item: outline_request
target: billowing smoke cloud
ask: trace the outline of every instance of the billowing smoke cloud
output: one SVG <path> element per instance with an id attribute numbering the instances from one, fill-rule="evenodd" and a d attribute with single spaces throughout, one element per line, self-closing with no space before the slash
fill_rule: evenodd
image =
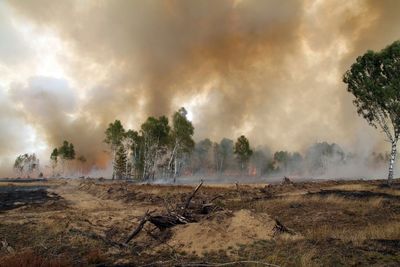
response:
<path id="1" fill-rule="evenodd" d="M 13 85 L 8 92 L 23 118 L 53 147 L 65 139 L 72 141 L 83 155 L 103 167 L 105 160 L 103 133 L 107 124 L 117 118 L 136 128 L 147 115 L 169 114 L 181 106 L 186 106 L 193 114 L 197 138 L 209 137 L 217 141 L 224 136 L 234 138 L 244 132 L 254 144 L 267 144 L 274 149 L 301 150 L 313 142 L 325 140 L 350 146 L 355 144 L 360 132 L 371 131 L 369 146 L 380 147 L 380 136 L 357 116 L 340 77 L 355 57 L 369 48 L 379 49 L 400 37 L 400 18 L 395 14 L 400 6 L 399 1 L 344 1 L 340 4 L 333 1 L 226 0 L 216 1 L 179 0 L 161 1 L 56 1 L 47 0 L 26 1 L 9 1 L 13 16 L 34 25 L 37 32 L 52 30 L 59 36 L 68 51 L 58 56 L 72 82 L 40 77 L 33 78 L 23 85 Z"/>

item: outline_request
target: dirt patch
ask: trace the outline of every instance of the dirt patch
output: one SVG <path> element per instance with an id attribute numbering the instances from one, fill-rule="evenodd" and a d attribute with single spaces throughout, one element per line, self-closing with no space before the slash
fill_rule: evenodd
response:
<path id="1" fill-rule="evenodd" d="M 206 220 L 196 223 L 178 226 L 173 229 L 173 236 L 168 244 L 186 252 L 201 255 L 205 252 L 223 250 L 234 249 L 241 245 L 248 244 L 260 239 L 264 240 L 271 239 L 273 234 L 272 232 L 275 222 L 266 214 L 257 214 L 253 213 L 248 210 L 241 210 L 231 214 L 221 213 L 217 215 L 211 220 Z"/>

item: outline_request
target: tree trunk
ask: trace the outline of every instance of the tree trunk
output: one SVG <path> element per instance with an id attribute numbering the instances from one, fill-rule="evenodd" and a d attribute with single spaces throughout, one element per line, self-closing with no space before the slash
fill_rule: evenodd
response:
<path id="1" fill-rule="evenodd" d="M 116 152 L 115 150 L 117 149 L 112 148 L 112 180 L 116 179 L 115 178 L 115 158 Z"/>
<path id="2" fill-rule="evenodd" d="M 175 155 L 174 164 L 174 183 L 176 182 L 176 178 L 178 173 L 178 160 L 177 155 Z"/>
<path id="3" fill-rule="evenodd" d="M 388 185 L 391 186 L 394 174 L 394 165 L 396 157 L 397 151 L 397 139 L 396 137 L 394 141 L 392 141 L 392 145 L 390 159 L 389 169 L 388 180 Z"/>

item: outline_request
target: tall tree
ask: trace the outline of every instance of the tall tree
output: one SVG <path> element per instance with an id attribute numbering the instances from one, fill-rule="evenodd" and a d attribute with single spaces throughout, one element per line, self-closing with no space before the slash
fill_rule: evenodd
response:
<path id="1" fill-rule="evenodd" d="M 241 171 L 243 172 L 247 167 L 248 162 L 253 152 L 250 147 L 249 140 L 243 135 L 237 139 L 237 140 L 235 144 L 234 152 L 236 155 L 239 162 Z"/>
<path id="2" fill-rule="evenodd" d="M 391 155 L 389 163 L 388 184 L 391 185 L 393 177 L 393 167 L 395 162 L 397 151 L 397 143 L 400 132 L 400 41 L 396 41 L 379 52 L 368 51 L 363 55 L 357 58 L 355 63 L 351 67 L 345 74 L 343 80 L 347 85 L 347 90 L 355 96 L 354 103 L 357 109 L 358 114 L 367 120 L 370 125 L 376 128 L 379 126 L 391 143 Z"/>
<path id="3" fill-rule="evenodd" d="M 175 181 L 179 171 L 182 159 L 185 154 L 190 153 L 193 149 L 195 144 L 193 140 L 194 128 L 191 122 L 187 117 L 187 113 L 186 109 L 182 107 L 178 111 L 173 114 L 172 123 L 171 139 L 172 147 L 172 151 L 170 160 L 169 167 L 171 167 L 173 161 L 174 162 L 173 166 L 174 172 L 173 176 Z"/>
<path id="4" fill-rule="evenodd" d="M 254 167 L 255 169 L 256 175 L 260 176 L 264 174 L 266 172 L 267 168 L 268 158 L 266 154 L 263 150 L 259 149 L 258 149 L 253 152 L 251 159 L 251 163 Z"/>
<path id="5" fill-rule="evenodd" d="M 125 132 L 124 128 L 122 124 L 119 120 L 115 120 L 114 123 L 110 123 L 108 127 L 105 132 L 106 137 L 105 138 L 104 142 L 108 144 L 110 147 L 112 155 L 112 164 L 113 168 L 112 179 L 116 178 L 115 177 L 115 168 L 114 170 L 115 163 L 116 151 L 122 143 L 123 140 L 125 136 Z"/>
<path id="6" fill-rule="evenodd" d="M 206 139 L 200 141 L 195 145 L 194 156 L 196 161 L 194 169 L 194 171 L 199 172 L 204 172 L 205 170 L 210 168 L 212 155 L 211 154 L 211 148 L 213 147 L 213 143 L 210 139 L 206 138 Z"/>
<path id="7" fill-rule="evenodd" d="M 14 169 L 19 175 L 29 177 L 35 172 L 39 171 L 39 160 L 36 156 L 35 153 L 31 154 L 27 154 L 20 155 L 17 157 L 14 163 Z"/>
<path id="8" fill-rule="evenodd" d="M 51 164 L 52 166 L 53 176 L 55 176 L 55 172 L 57 167 L 58 161 L 58 159 L 59 153 L 57 148 L 54 148 L 50 156 Z"/>
<path id="9" fill-rule="evenodd" d="M 81 155 L 76 159 L 80 162 L 81 167 L 80 165 L 80 173 L 83 174 L 83 170 L 84 164 L 85 164 L 87 160 L 85 156 Z"/>
<path id="10" fill-rule="evenodd" d="M 228 138 L 224 138 L 219 142 L 221 143 L 213 145 L 215 150 L 216 148 L 215 155 L 216 166 L 217 171 L 221 173 L 226 170 L 227 166 L 231 163 L 233 156 L 233 140 L 227 139 Z"/>
<path id="11" fill-rule="evenodd" d="M 60 156 L 62 163 L 62 171 L 64 174 L 65 170 L 65 164 L 66 162 L 70 162 L 71 160 L 75 159 L 75 150 L 73 144 L 68 142 L 69 141 L 64 140 L 62 145 L 58 150 L 57 156 Z M 68 165 L 67 168 L 68 170 Z M 54 153 L 54 150 L 53 151 Z"/>
<path id="12" fill-rule="evenodd" d="M 124 143 L 126 144 L 128 157 L 127 164 L 127 176 L 132 177 L 136 179 L 141 179 L 142 175 L 143 165 L 143 139 L 141 135 L 136 131 L 132 130 L 128 130 L 125 135 L 125 139 Z"/>
<path id="13" fill-rule="evenodd" d="M 125 148 L 123 145 L 120 145 L 116 153 L 114 165 L 115 173 L 115 177 L 118 179 L 122 179 L 126 178 L 127 172 L 127 156 Z"/>
<path id="14" fill-rule="evenodd" d="M 305 157 L 308 172 L 312 174 L 322 174 L 326 172 L 329 167 L 336 167 L 340 165 L 340 164 L 344 164 L 345 158 L 345 154 L 341 147 L 335 143 L 329 144 L 326 141 L 321 143 L 316 143 L 312 145 L 306 150 Z"/>
<path id="15" fill-rule="evenodd" d="M 156 164 L 167 150 L 168 144 L 170 140 L 170 128 L 168 118 L 164 116 L 158 118 L 150 117 L 142 124 L 141 129 L 141 134 L 143 138 L 143 170 L 142 179 L 145 180 L 154 177 L 156 169 Z"/>
<path id="16" fill-rule="evenodd" d="M 281 171 L 285 172 L 287 171 L 290 158 L 290 153 L 286 151 L 278 151 L 274 153 L 274 158 L 275 166 L 277 171 Z"/>

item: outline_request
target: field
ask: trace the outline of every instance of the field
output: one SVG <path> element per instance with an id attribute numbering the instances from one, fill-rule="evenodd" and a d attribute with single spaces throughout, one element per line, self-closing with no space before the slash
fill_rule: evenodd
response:
<path id="1" fill-rule="evenodd" d="M 22 183 L 14 181 L 0 182 L 0 266 L 200 266 L 400 266 L 400 180 L 395 180 L 392 188 L 384 187 L 384 181 L 333 181 L 286 183 L 271 185 L 259 184 L 203 185 L 191 201 L 187 211 L 193 216 L 188 223 L 180 224 L 161 230 L 149 222 L 128 244 L 124 243 L 131 232 L 136 228 L 147 211 L 157 214 L 166 214 L 185 202 L 196 186 L 150 185 L 141 185 L 123 182 L 108 182 L 90 179 L 66 179 L 52 180 L 48 179 Z M 277 231 L 276 219 L 286 227 L 287 231 Z M 204 207 L 210 203 L 210 209 L 204 211 Z"/>

